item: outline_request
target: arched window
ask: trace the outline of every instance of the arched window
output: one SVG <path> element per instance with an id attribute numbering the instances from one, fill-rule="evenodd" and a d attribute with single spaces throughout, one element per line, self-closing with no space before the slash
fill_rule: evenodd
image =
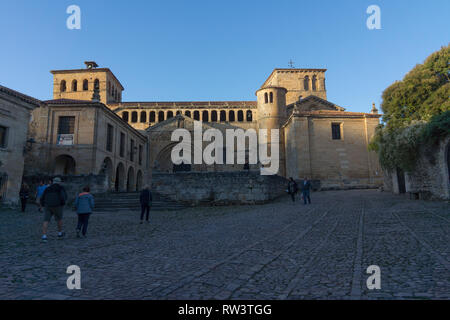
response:
<path id="1" fill-rule="evenodd" d="M 100 89 L 100 83 L 99 79 L 95 79 L 94 84 L 94 89 Z"/>
<path id="2" fill-rule="evenodd" d="M 252 117 L 253 119 L 253 115 L 251 110 L 248 110 L 246 113 L 246 118 L 247 122 L 251 122 L 253 121 Z"/>
<path id="3" fill-rule="evenodd" d="M 119 92 L 118 95 L 118 101 L 121 102 L 121 96 L 122 98 L 121 93 L 122 92 Z"/>
<path id="4" fill-rule="evenodd" d="M 164 121 L 164 113 L 165 112 L 161 111 L 159 112 L 158 113 L 158 122 L 160 122 Z"/>
<path id="5" fill-rule="evenodd" d="M 203 111 L 202 116 L 202 121 L 207 122 L 209 121 L 209 115 L 208 111 L 204 110 L 206 111 Z"/>
<path id="6" fill-rule="evenodd" d="M 89 80 L 85 79 L 83 81 L 83 89 L 84 91 L 88 91 L 89 87 L 88 89 L 89 84 L 88 86 L 88 81 Z"/>
<path id="7" fill-rule="evenodd" d="M 147 115 L 146 111 L 141 111 L 140 118 L 140 122 L 142 123 L 146 123 L 147 119 Z"/>
<path id="8" fill-rule="evenodd" d="M 65 92 L 66 90 L 66 81 L 64 80 L 62 80 L 60 84 L 60 90 L 61 92 Z"/>
<path id="9" fill-rule="evenodd" d="M 122 114 L 122 119 L 126 122 L 130 121 L 129 120 L 129 113 L 128 111 L 124 111 Z"/>
<path id="10" fill-rule="evenodd" d="M 72 83 L 72 91 L 76 92 L 77 90 L 77 80 L 73 80 Z"/>
<path id="11" fill-rule="evenodd" d="M 173 118 L 173 112 L 172 111 L 168 111 L 167 114 L 167 119 Z"/>
<path id="12" fill-rule="evenodd" d="M 242 110 L 239 110 L 237 113 L 237 117 L 239 122 L 243 122 L 244 120 L 244 114 Z"/>
<path id="13" fill-rule="evenodd" d="M 131 122 L 134 123 L 138 122 L 138 113 L 135 111 L 133 111 L 131 115 Z"/>
<path id="14" fill-rule="evenodd" d="M 185 111 L 185 116 L 190 117 L 191 117 L 191 112 L 189 111 Z"/>
<path id="15" fill-rule="evenodd" d="M 112 86 L 111 91 L 110 93 L 113 98 L 114 96 L 115 90 L 114 86 Z"/>
<path id="16" fill-rule="evenodd" d="M 225 122 L 226 120 L 226 111 L 222 110 L 221 112 L 220 110 L 220 120 L 221 122 Z"/>
<path id="17" fill-rule="evenodd" d="M 270 92 L 270 103 L 273 103 L 273 92 Z"/>
<path id="18" fill-rule="evenodd" d="M 155 112 L 153 111 L 150 112 L 149 122 L 151 123 L 155 122 L 156 116 Z"/>
<path id="19" fill-rule="evenodd" d="M 317 90 L 317 78 L 315 74 L 312 79 L 312 90 L 315 91 Z"/>
<path id="20" fill-rule="evenodd" d="M 211 122 L 217 122 L 218 118 L 217 115 L 217 111 L 213 110 L 211 113 Z"/>
<path id="21" fill-rule="evenodd" d="M 235 112 L 231 110 L 230 112 L 229 110 L 229 122 L 234 122 L 235 120 Z"/>
<path id="22" fill-rule="evenodd" d="M 108 81 L 108 94 L 111 94 L 111 83 L 112 82 Z"/>
<path id="23" fill-rule="evenodd" d="M 264 95 L 265 103 L 268 103 L 268 96 L 267 91 Z"/>
<path id="24" fill-rule="evenodd" d="M 309 90 L 309 76 L 305 76 L 304 81 L 304 90 L 307 91 Z"/>
<path id="25" fill-rule="evenodd" d="M 199 111 L 195 110 L 197 111 L 194 111 L 193 116 L 194 116 L 194 120 L 199 121 L 200 119 L 200 115 Z"/>

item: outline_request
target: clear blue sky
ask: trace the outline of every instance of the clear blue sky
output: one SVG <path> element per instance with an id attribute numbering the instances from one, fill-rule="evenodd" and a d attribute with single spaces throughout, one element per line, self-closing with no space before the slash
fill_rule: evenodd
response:
<path id="1" fill-rule="evenodd" d="M 286 68 L 291 58 L 297 67 L 327 68 L 328 99 L 350 111 L 369 111 L 372 102 L 381 103 L 381 92 L 395 80 L 399 80 L 413 67 L 450 40 L 450 0 L 369 0 L 262 1 L 240 0 L 142 1 L 66 0 L 0 0 L 0 28 L 1 32 L 0 63 L 0 84 L 41 99 L 52 99 L 52 77 L 48 70 L 59 69 L 84 68 L 83 61 L 94 60 L 102 67 L 109 67 L 125 87 L 123 101 L 255 100 L 255 92 L 274 68 Z M 366 8 L 372 4 L 380 5 L 382 30 L 368 30 L 366 26 Z M 68 30 L 66 8 L 72 4 L 80 6 L 82 14 L 82 30 Z"/>

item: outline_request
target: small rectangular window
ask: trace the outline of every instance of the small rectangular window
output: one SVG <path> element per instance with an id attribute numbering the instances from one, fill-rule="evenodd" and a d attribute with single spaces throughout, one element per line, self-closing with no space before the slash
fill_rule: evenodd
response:
<path id="1" fill-rule="evenodd" d="M 59 116 L 58 130 L 58 134 L 74 134 L 75 121 L 75 117 L 73 116 L 61 116 L 60 118 Z"/>
<path id="2" fill-rule="evenodd" d="M 125 147 L 125 135 L 126 134 L 122 133 L 120 135 L 120 157 L 124 157 Z"/>
<path id="3" fill-rule="evenodd" d="M 333 123 L 332 126 L 332 139 L 335 140 L 341 140 L 341 124 L 339 123 Z"/>
<path id="4" fill-rule="evenodd" d="M 3 126 L 0 126 L 0 148 L 7 148 L 8 144 L 7 142 L 8 136 L 8 128 Z"/>
<path id="5" fill-rule="evenodd" d="M 113 142 L 114 130 L 112 125 L 108 124 L 107 127 L 107 138 L 106 147 L 107 151 L 108 151 L 112 152 L 113 144 Z"/>

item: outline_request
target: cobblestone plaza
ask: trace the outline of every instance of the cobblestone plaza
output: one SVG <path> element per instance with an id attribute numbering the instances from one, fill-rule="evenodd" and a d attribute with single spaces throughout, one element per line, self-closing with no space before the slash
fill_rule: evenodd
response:
<path id="1" fill-rule="evenodd" d="M 210 207 L 193 208 L 176 211 L 152 211 L 150 224 L 139 225 L 139 212 L 125 211 L 94 213 L 91 220 L 87 239 L 76 239 L 75 234 L 76 213 L 66 209 L 64 222 L 67 235 L 64 240 L 56 240 L 56 224 L 51 221 L 49 243 L 41 243 L 40 238 L 42 216 L 32 204 L 24 214 L 14 211 L 3 212 L 0 227 L 0 299 L 7 299 L 450 299 L 450 207 L 448 202 L 426 202 L 371 190 L 317 192 L 312 194 L 313 205 L 305 206 L 299 201 L 293 203 L 286 197 L 269 204 L 256 206 Z M 81 269 L 81 290 L 69 290 L 66 285 L 67 277 L 66 270 L 69 265 L 78 265 Z M 366 268 L 375 264 L 381 268 L 381 290 L 368 290 Z"/>

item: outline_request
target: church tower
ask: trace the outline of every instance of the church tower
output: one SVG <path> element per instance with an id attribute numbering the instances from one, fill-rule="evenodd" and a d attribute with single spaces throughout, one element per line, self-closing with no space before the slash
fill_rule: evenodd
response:
<path id="1" fill-rule="evenodd" d="M 91 101 L 95 90 L 100 96 L 100 102 L 106 105 L 110 103 L 118 103 L 122 101 L 122 93 L 124 88 L 109 68 L 98 68 L 97 62 L 91 61 L 85 61 L 86 69 L 54 70 L 50 72 L 53 74 L 53 99 L 61 99 L 82 100 Z"/>
<path id="2" fill-rule="evenodd" d="M 257 99 L 258 121 L 258 129 L 268 129 L 268 152 L 270 155 L 271 145 L 271 129 L 279 129 L 279 170 L 278 174 L 285 177 L 285 155 L 284 132 L 282 128 L 287 119 L 286 98 L 287 88 L 270 86 L 261 89 L 256 92 Z"/>

